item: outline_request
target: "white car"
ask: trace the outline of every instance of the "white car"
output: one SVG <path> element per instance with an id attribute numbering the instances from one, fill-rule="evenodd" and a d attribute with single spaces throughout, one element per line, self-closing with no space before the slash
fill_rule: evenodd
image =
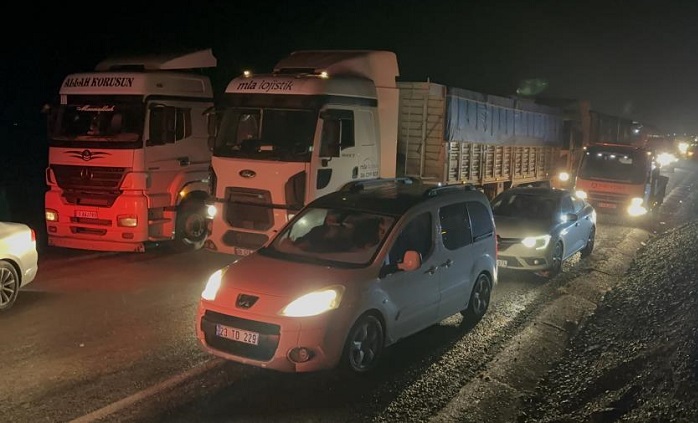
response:
<path id="1" fill-rule="evenodd" d="M 588 256 L 593 252 L 596 229 L 596 212 L 588 202 L 573 195 L 569 191 L 540 187 L 516 187 L 504 191 L 492 200 L 492 206 L 498 239 L 498 265 L 500 269 L 519 270 L 534 272 L 548 277 L 555 277 L 562 269 L 562 263 L 579 251 L 582 258 Z"/>
<path id="2" fill-rule="evenodd" d="M 7 310 L 13 305 L 18 295 L 20 288 L 33 281 L 38 270 L 38 254 L 36 246 L 36 235 L 34 230 L 25 224 L 10 222 L 0 222 L 0 312 Z"/>
<path id="3" fill-rule="evenodd" d="M 475 324 L 485 315 L 496 280 L 496 242 L 493 218 L 486 196 L 472 187 L 458 186 L 427 187 L 420 184 L 387 180 L 353 187 L 321 197 L 308 205 L 266 246 L 214 273 L 204 289 L 198 310 L 196 327 L 198 338 L 205 350 L 220 357 L 249 365 L 288 372 L 306 372 L 341 367 L 352 372 L 367 372 L 377 365 L 385 347 L 456 314 L 462 314 L 465 324 Z"/>

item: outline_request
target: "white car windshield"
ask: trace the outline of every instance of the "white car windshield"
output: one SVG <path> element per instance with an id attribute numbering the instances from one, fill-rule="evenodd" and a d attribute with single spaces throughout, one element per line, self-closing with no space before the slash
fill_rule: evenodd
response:
<path id="1" fill-rule="evenodd" d="M 316 259 L 351 264 L 364 264 L 370 261 L 385 238 L 394 221 L 393 217 L 363 212 L 338 209 L 312 208 L 306 208 L 298 218 L 275 238 L 270 247 L 279 253 Z"/>

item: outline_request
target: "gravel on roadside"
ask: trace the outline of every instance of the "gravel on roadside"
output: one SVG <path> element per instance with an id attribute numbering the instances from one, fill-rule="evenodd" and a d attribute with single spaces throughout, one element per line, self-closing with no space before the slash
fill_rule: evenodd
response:
<path id="1" fill-rule="evenodd" d="M 532 396 L 525 400 L 518 417 L 518 422 L 698 422 L 698 219 L 654 237 L 638 251 L 621 283 L 605 295 L 595 312 L 585 320 L 569 344 L 562 358 L 539 382 Z"/>

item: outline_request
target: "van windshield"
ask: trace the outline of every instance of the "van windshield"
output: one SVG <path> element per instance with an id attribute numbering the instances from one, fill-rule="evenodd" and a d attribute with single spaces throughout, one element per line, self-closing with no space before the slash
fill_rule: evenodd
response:
<path id="1" fill-rule="evenodd" d="M 394 223 L 394 217 L 353 210 L 317 208 L 310 207 L 305 209 L 283 232 L 279 234 L 265 251 L 280 256 L 303 258 L 321 262 L 332 262 L 346 264 L 368 264 L 376 253 Z"/>

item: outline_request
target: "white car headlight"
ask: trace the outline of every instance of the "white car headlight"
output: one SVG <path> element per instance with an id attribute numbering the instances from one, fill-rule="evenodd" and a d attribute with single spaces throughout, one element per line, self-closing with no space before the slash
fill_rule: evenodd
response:
<path id="1" fill-rule="evenodd" d="M 333 286 L 324 289 L 309 293 L 298 298 L 286 306 L 279 314 L 290 317 L 304 317 L 313 316 L 338 308 L 341 302 L 344 291 L 344 286 Z"/>
<path id="2" fill-rule="evenodd" d="M 206 300 L 211 301 L 215 300 L 218 291 L 221 285 L 222 277 L 224 273 L 224 269 L 219 269 L 210 276 L 202 293 L 201 297 Z"/>
<path id="3" fill-rule="evenodd" d="M 548 245 L 550 241 L 551 237 L 550 235 L 542 235 L 544 236 L 531 237 L 527 237 L 522 240 L 523 245 L 529 248 L 534 248 L 537 250 L 545 249 Z"/>

